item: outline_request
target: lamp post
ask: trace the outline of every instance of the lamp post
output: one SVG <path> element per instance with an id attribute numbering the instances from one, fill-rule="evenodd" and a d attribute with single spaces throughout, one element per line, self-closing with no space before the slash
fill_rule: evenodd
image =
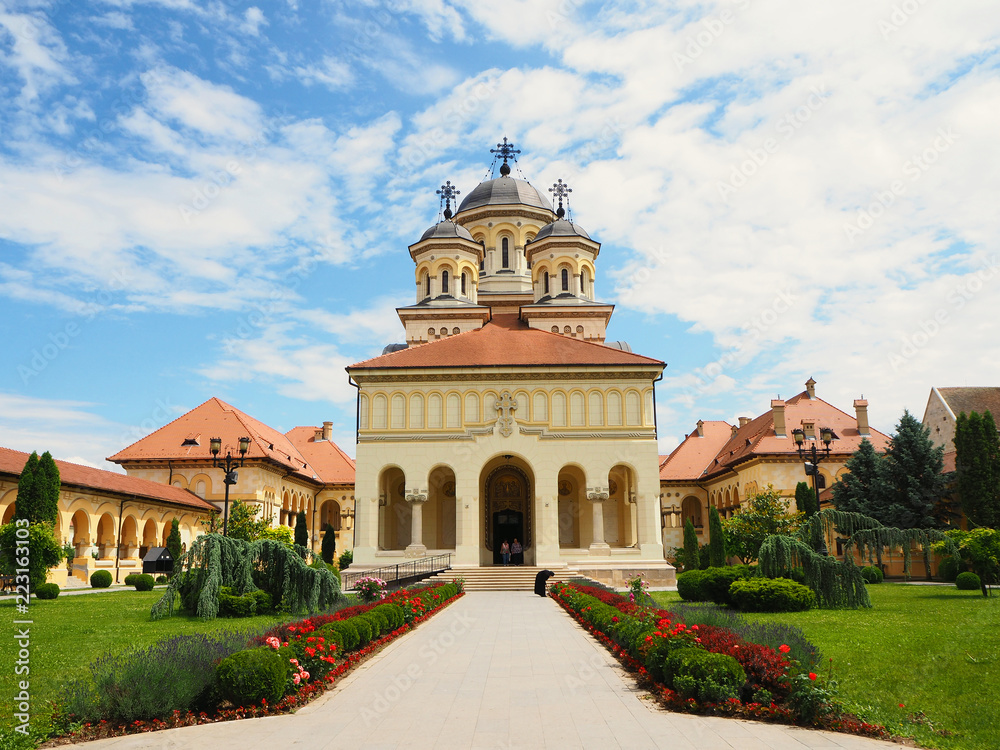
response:
<path id="1" fill-rule="evenodd" d="M 806 474 L 812 477 L 817 513 L 820 507 L 820 493 L 818 483 L 819 470 L 818 465 L 825 458 L 829 457 L 831 450 L 831 443 L 837 437 L 831 428 L 825 427 L 820 429 L 820 439 L 823 444 L 823 448 L 817 449 L 816 440 L 812 440 L 809 450 L 805 448 L 805 435 L 802 429 L 793 430 L 793 436 L 799 456 L 803 460 Z M 824 555 L 829 554 L 825 539 L 825 535 L 821 532 L 817 541 L 817 552 Z"/>
<path id="2" fill-rule="evenodd" d="M 241 437 L 238 441 L 239 459 L 232 457 L 231 450 L 227 450 L 226 458 L 219 460 L 222 444 L 221 438 L 210 438 L 210 451 L 213 457 L 213 467 L 223 467 L 226 473 L 224 480 L 225 489 L 223 535 L 227 536 L 228 521 L 229 489 L 231 485 L 235 485 L 238 480 L 238 474 L 235 469 L 244 465 L 245 457 L 249 449 L 250 437 Z"/>

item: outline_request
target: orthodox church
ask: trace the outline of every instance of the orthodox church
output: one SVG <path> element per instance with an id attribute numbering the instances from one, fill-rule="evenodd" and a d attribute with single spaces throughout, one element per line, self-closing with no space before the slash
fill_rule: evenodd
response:
<path id="1" fill-rule="evenodd" d="M 605 341 L 613 306 L 598 300 L 596 290 L 599 244 L 567 213 L 570 188 L 560 180 L 548 190 L 558 206 L 525 179 L 510 174 L 518 152 L 506 139 L 496 147 L 490 176 L 452 208 L 460 193 L 449 181 L 439 189 L 444 217 L 408 248 L 414 266 L 415 302 L 396 309 L 405 332 L 405 343 L 387 345 L 382 355 L 347 367 L 351 382 L 358 388 L 354 560 L 360 566 L 382 566 L 405 558 L 450 552 L 455 569 L 499 565 L 501 544 L 521 544 L 525 564 L 577 571 L 616 585 L 638 571 L 656 584 L 673 581 L 673 569 L 663 560 L 654 387 L 666 364 L 632 352 L 627 343 Z"/>

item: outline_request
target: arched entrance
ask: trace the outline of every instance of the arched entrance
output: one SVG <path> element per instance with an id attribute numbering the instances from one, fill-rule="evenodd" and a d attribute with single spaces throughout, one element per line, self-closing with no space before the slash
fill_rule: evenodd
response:
<path id="1" fill-rule="evenodd" d="M 523 546 L 523 563 L 532 564 L 534 559 L 533 540 L 533 491 L 531 479 L 526 468 L 512 462 L 506 455 L 497 466 L 495 461 L 484 470 L 484 524 L 486 556 L 483 564 L 501 565 L 500 547 L 505 540 L 512 545 L 516 539 Z"/>

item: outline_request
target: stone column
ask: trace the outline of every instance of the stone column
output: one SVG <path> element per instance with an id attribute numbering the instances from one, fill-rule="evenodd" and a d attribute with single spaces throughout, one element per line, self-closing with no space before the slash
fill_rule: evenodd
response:
<path id="1" fill-rule="evenodd" d="M 607 488 L 598 487 L 588 493 L 588 500 L 592 501 L 593 523 L 592 542 L 589 549 L 590 555 L 610 556 L 610 546 L 606 543 L 604 533 L 604 501 L 608 500 L 610 495 Z"/>
<path id="2" fill-rule="evenodd" d="M 415 493 L 406 495 L 406 501 L 411 505 L 411 540 L 404 553 L 405 557 L 421 557 L 426 555 L 426 547 L 422 542 L 422 505 L 427 499 L 427 493 Z"/>

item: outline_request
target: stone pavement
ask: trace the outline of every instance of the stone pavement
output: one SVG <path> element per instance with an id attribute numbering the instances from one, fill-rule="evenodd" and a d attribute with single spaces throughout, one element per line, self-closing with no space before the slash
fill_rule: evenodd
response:
<path id="1" fill-rule="evenodd" d="M 847 735 L 732 719 L 692 716 L 664 711 L 642 692 L 612 657 L 552 601 L 527 592 L 472 592 L 392 644 L 343 679 L 336 687 L 295 714 L 183 728 L 76 745 L 85 749 L 208 748 L 215 750 L 272 750 L 299 747 L 321 750 L 349 750 L 383 748 L 483 748 L 492 750 L 598 748 L 669 748 L 673 750 L 772 750 L 900 748 L 894 744 Z"/>

